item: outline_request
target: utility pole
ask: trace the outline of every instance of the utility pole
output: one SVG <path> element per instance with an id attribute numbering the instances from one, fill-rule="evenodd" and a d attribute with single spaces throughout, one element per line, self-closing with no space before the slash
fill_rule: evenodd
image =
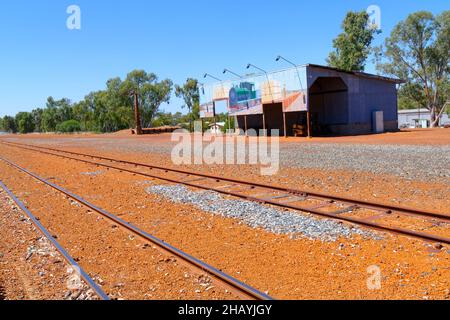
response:
<path id="1" fill-rule="evenodd" d="M 141 122 L 141 118 L 140 114 L 139 107 L 138 95 L 136 91 L 133 91 L 134 101 L 135 116 L 136 128 L 136 133 L 137 135 L 141 135 L 143 134 Z"/>

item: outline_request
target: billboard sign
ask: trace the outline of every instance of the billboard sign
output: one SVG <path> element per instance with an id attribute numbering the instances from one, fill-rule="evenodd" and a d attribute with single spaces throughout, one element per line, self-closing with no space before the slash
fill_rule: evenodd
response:
<path id="1" fill-rule="evenodd" d="M 212 118 L 215 116 L 214 103 L 212 102 L 206 104 L 200 105 L 200 117 L 203 118 Z"/>
<path id="2" fill-rule="evenodd" d="M 228 111 L 231 116 L 258 114 L 263 114 L 263 105 L 281 103 L 283 107 L 283 112 L 290 112 L 307 111 L 307 90 L 306 67 L 298 67 L 260 75 L 250 75 L 236 81 L 225 81 L 210 85 L 205 85 L 204 89 L 201 93 L 200 98 L 202 106 L 207 106 L 218 100 L 228 100 Z"/>

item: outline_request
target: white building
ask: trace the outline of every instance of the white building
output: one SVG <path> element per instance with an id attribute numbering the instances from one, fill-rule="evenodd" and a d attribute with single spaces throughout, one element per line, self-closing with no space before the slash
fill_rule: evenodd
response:
<path id="1" fill-rule="evenodd" d="M 224 129 L 226 123 L 224 122 L 217 122 L 209 125 L 209 130 L 210 130 L 212 134 L 219 134 L 223 133 L 223 129 Z"/>
<path id="2" fill-rule="evenodd" d="M 429 128 L 431 125 L 431 112 L 424 108 L 420 109 L 413 109 L 399 110 L 398 115 L 399 128 Z M 439 125 L 443 125 L 447 123 L 450 123 L 450 119 L 447 113 L 444 112 L 440 118 Z"/>

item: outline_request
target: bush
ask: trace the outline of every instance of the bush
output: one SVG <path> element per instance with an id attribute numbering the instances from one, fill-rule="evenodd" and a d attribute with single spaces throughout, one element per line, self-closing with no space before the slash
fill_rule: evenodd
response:
<path id="1" fill-rule="evenodd" d="M 56 127 L 56 131 L 62 133 L 69 133 L 80 132 L 81 130 L 81 126 L 79 122 L 75 120 L 70 120 L 66 121 L 57 125 Z"/>

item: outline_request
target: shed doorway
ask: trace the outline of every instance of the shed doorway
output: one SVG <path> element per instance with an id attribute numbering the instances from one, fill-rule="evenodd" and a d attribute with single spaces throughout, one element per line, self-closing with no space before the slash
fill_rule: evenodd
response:
<path id="1" fill-rule="evenodd" d="M 344 81 L 339 77 L 318 77 L 309 90 L 309 107 L 311 119 L 311 130 L 313 135 L 317 136 L 332 135 L 338 132 L 338 127 L 349 123 L 349 109 L 348 88 Z"/>

